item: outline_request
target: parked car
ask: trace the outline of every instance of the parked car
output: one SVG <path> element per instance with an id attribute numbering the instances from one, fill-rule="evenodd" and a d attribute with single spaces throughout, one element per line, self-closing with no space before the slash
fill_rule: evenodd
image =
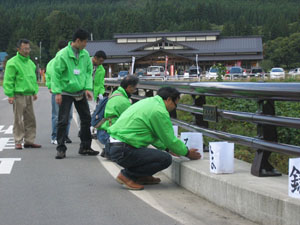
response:
<path id="1" fill-rule="evenodd" d="M 164 67 L 160 66 L 149 66 L 147 69 L 147 76 L 163 76 L 166 74 L 164 74 L 165 72 Z"/>
<path id="2" fill-rule="evenodd" d="M 129 73 L 128 71 L 120 71 L 118 74 L 118 78 L 122 78 L 126 77 Z"/>
<path id="3" fill-rule="evenodd" d="M 136 68 L 135 72 L 136 76 L 140 76 L 138 77 L 142 76 L 146 76 L 147 74 L 147 70 L 144 68 Z"/>
<path id="4" fill-rule="evenodd" d="M 270 79 L 276 79 L 285 78 L 285 70 L 284 72 L 283 68 L 272 68 L 270 72 Z"/>
<path id="5" fill-rule="evenodd" d="M 218 74 L 218 69 L 216 68 L 210 67 L 209 71 L 206 73 L 206 79 L 216 79 L 218 77 L 217 72 Z"/>
<path id="6" fill-rule="evenodd" d="M 243 69 L 240 67 L 231 67 L 229 71 L 229 75 L 231 79 L 238 79 L 243 77 Z"/>
<path id="7" fill-rule="evenodd" d="M 199 74 L 197 74 L 197 67 L 195 66 L 191 66 L 189 69 L 189 77 L 197 77 L 201 75 L 202 71 L 201 67 L 198 67 L 198 70 Z"/>
<path id="8" fill-rule="evenodd" d="M 300 68 L 294 68 L 296 69 L 291 69 L 288 74 L 293 76 L 300 75 Z"/>
<path id="9" fill-rule="evenodd" d="M 294 75 L 300 75 L 300 68 L 295 68 L 294 73 Z"/>
<path id="10" fill-rule="evenodd" d="M 296 69 L 290 69 L 288 73 L 289 75 L 293 75 L 294 74 L 294 70 Z"/>
<path id="11" fill-rule="evenodd" d="M 189 72 L 188 71 L 184 71 L 183 77 L 185 78 L 189 78 L 190 76 Z"/>
<path id="12" fill-rule="evenodd" d="M 255 77 L 261 77 L 265 75 L 265 73 L 263 69 L 259 67 L 252 67 L 251 69 L 250 76 Z"/>

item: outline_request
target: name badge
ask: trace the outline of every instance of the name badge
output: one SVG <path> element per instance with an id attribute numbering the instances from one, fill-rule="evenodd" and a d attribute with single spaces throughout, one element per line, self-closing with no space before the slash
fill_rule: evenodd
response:
<path id="1" fill-rule="evenodd" d="M 73 73 L 75 74 L 73 75 L 80 75 L 80 70 L 78 69 L 74 69 Z"/>

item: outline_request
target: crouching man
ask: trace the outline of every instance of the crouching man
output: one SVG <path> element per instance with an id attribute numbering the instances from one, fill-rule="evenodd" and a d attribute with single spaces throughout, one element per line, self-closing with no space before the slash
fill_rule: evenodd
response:
<path id="1" fill-rule="evenodd" d="M 169 112 L 173 111 L 177 106 L 181 94 L 174 88 L 168 87 L 163 87 L 157 91 L 157 96 L 144 99 L 134 104 L 125 111 L 114 124 L 107 130 L 111 137 L 109 150 L 110 159 L 123 167 L 116 179 L 121 184 L 125 185 L 128 189 L 137 190 L 142 190 L 145 184 L 156 184 L 160 183 L 160 179 L 152 176 L 156 173 L 170 166 L 172 159 L 171 155 L 165 150 L 169 150 L 177 155 L 185 156 L 193 160 L 200 159 L 201 156 L 196 149 L 188 149 L 182 141 L 175 137 L 172 124 L 170 119 Z M 151 144 L 157 148 L 156 149 L 146 147 Z"/>
<path id="2" fill-rule="evenodd" d="M 126 109 L 131 106 L 131 103 L 130 98 L 133 93 L 136 92 L 136 88 L 139 81 L 139 80 L 140 79 L 133 75 L 129 75 L 124 78 L 123 79 L 120 84 L 120 85 L 117 90 L 113 92 L 106 105 L 105 109 L 104 118 L 107 120 L 98 128 L 97 133 L 97 137 L 100 142 L 104 145 L 106 145 L 108 140 L 109 140 L 109 136 L 106 131 L 109 127 L 115 123 L 115 122 Z M 105 152 L 105 147 L 101 155 L 103 157 L 109 158 L 109 156 L 107 152 Z"/>

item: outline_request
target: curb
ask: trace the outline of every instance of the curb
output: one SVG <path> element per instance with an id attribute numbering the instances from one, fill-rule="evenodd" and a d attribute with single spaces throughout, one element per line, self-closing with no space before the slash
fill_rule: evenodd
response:
<path id="1" fill-rule="evenodd" d="M 250 174 L 251 164 L 235 159 L 235 172 L 232 174 L 211 174 L 209 168 L 209 154 L 204 152 L 204 159 L 195 161 L 191 161 L 185 158 L 177 158 L 173 157 L 173 162 L 170 167 L 163 171 L 167 176 L 179 185 L 199 196 L 219 206 L 226 208 L 233 212 L 254 222 L 269 225 L 281 225 L 285 224 L 292 225 L 300 224 L 300 200 L 288 196 L 288 176 L 284 175 L 280 177 L 256 177 Z"/>

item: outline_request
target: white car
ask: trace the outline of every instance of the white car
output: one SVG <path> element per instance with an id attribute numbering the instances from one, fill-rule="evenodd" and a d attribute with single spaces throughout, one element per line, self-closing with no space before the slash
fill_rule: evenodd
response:
<path id="1" fill-rule="evenodd" d="M 288 74 L 293 76 L 300 75 L 300 68 L 294 68 L 296 69 L 291 69 Z"/>
<path id="2" fill-rule="evenodd" d="M 183 77 L 185 78 L 189 78 L 189 72 L 188 71 L 184 71 L 184 73 Z"/>
<path id="3" fill-rule="evenodd" d="M 285 76 L 285 70 L 284 72 L 283 68 L 272 68 L 270 72 L 270 79 L 278 79 L 283 78 L 284 80 Z"/>
<path id="4" fill-rule="evenodd" d="M 146 75 L 149 76 L 155 77 L 156 76 L 164 76 L 165 74 L 165 72 L 164 67 L 160 66 L 150 66 L 147 68 L 147 72 Z"/>
<path id="5" fill-rule="evenodd" d="M 206 79 L 216 79 L 218 76 L 217 71 L 218 73 L 218 69 L 216 68 L 210 67 L 209 71 L 206 73 Z"/>

